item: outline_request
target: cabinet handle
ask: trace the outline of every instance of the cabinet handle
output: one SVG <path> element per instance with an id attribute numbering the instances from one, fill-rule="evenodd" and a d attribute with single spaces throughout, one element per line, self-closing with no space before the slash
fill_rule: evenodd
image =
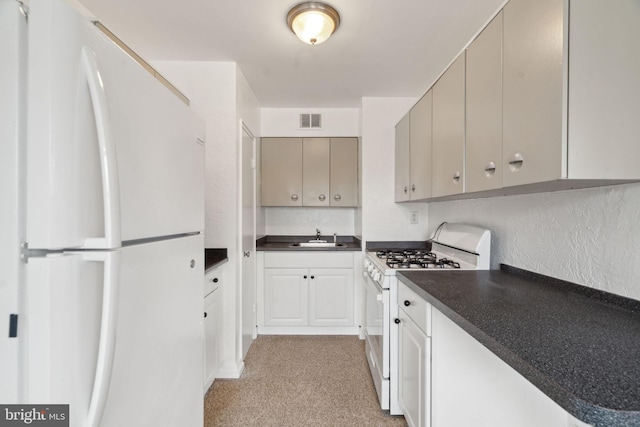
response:
<path id="1" fill-rule="evenodd" d="M 413 184 L 411 188 L 412 192 L 415 192 L 416 186 L 415 188 L 415 184 Z"/>
<path id="2" fill-rule="evenodd" d="M 452 178 L 455 183 L 458 183 L 460 181 L 461 175 L 459 171 L 455 171 Z"/>
<path id="3" fill-rule="evenodd" d="M 394 319 L 394 323 L 399 324 L 401 323 L 401 320 L 399 318 L 395 318 L 397 319 Z"/>
<path id="4" fill-rule="evenodd" d="M 495 162 L 491 161 L 487 163 L 484 169 L 486 176 L 488 177 L 494 174 L 496 170 L 496 166 Z"/>
<path id="5" fill-rule="evenodd" d="M 291 200 L 293 201 L 297 201 L 298 199 L 298 195 L 296 194 L 292 194 L 291 196 Z"/>
<path id="6" fill-rule="evenodd" d="M 334 200 L 339 201 L 341 200 L 341 196 L 340 194 L 336 194 L 334 197 Z"/>
<path id="7" fill-rule="evenodd" d="M 326 197 L 324 194 L 320 194 L 319 197 L 318 197 L 320 201 L 325 201 Z"/>
<path id="8" fill-rule="evenodd" d="M 208 312 L 204 312 L 204 317 L 206 318 L 208 314 L 206 313 Z"/>
<path id="9" fill-rule="evenodd" d="M 190 262 L 190 268 L 194 269 L 193 268 L 195 267 L 196 263 L 194 259 L 191 259 Z"/>
<path id="10" fill-rule="evenodd" d="M 306 279 L 307 279 L 307 275 L 304 275 L 303 278 Z"/>
<path id="11" fill-rule="evenodd" d="M 406 306 L 407 307 L 411 305 L 411 302 L 409 300 L 405 300 L 404 302 L 404 306 Z"/>
<path id="12" fill-rule="evenodd" d="M 213 278 L 212 281 L 214 283 L 218 283 L 219 279 L 217 278 Z"/>
<path id="13" fill-rule="evenodd" d="M 522 154 L 520 153 L 515 153 L 510 159 L 508 163 L 511 171 L 515 172 L 520 169 L 523 164 L 524 160 Z"/>
<path id="14" fill-rule="evenodd" d="M 309 277 L 312 279 L 316 278 L 312 275 L 312 276 Z"/>

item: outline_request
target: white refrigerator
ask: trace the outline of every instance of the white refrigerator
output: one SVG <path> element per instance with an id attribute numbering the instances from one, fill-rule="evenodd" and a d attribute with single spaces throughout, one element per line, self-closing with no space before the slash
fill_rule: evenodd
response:
<path id="1" fill-rule="evenodd" d="M 204 125 L 186 105 L 96 27 L 93 16 L 77 4 L 61 0 L 36 0 L 27 5 L 15 0 L 0 0 L 0 295 L 0 404 L 69 404 L 70 426 L 177 426 L 198 427 L 203 425 L 203 333 Z"/>

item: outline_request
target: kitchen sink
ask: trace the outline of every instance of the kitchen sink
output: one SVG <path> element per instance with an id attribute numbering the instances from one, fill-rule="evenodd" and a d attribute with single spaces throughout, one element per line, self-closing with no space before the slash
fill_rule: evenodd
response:
<path id="1" fill-rule="evenodd" d="M 288 246 L 293 247 L 315 247 L 319 248 L 334 247 L 343 247 L 346 245 L 343 243 L 337 243 L 322 241 L 310 241 L 308 242 L 298 242 L 292 243 Z"/>

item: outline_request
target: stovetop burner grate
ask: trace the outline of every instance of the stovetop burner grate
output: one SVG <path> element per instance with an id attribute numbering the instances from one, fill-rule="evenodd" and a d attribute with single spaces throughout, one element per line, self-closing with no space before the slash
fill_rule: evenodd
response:
<path id="1" fill-rule="evenodd" d="M 435 253 L 424 250 L 383 250 L 375 252 L 377 257 L 386 260 L 386 264 L 389 268 L 396 269 L 409 269 L 447 268 L 457 269 L 461 268 L 458 262 L 445 258 L 438 259 Z"/>

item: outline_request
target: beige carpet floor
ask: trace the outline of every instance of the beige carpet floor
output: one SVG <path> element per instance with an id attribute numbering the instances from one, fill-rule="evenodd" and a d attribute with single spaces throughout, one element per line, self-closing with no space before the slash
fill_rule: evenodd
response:
<path id="1" fill-rule="evenodd" d="M 403 416 L 391 416 L 380 408 L 364 354 L 364 342 L 353 336 L 259 336 L 250 348 L 245 361 L 245 369 L 240 379 L 217 379 L 205 397 L 205 427 L 223 426 L 407 426 Z"/>

